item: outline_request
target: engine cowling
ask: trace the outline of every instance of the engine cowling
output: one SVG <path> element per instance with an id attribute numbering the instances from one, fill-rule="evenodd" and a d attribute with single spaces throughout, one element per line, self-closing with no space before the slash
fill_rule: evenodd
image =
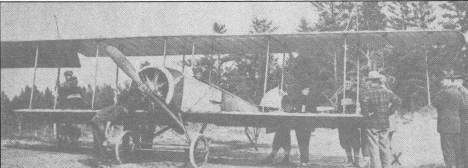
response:
<path id="1" fill-rule="evenodd" d="M 174 112 L 220 112 L 224 103 L 213 103 L 216 102 L 222 102 L 223 90 L 198 80 L 190 76 L 185 76 L 179 71 L 171 68 L 163 67 L 145 67 L 139 70 L 138 74 L 141 80 L 155 93 L 163 99 L 170 109 Z"/>

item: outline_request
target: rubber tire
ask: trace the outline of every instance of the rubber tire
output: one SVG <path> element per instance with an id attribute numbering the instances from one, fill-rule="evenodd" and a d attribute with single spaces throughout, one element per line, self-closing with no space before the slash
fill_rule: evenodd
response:
<path id="1" fill-rule="evenodd" d="M 202 167 L 207 163 L 209 154 L 209 144 L 207 139 L 202 135 L 198 135 L 195 139 L 191 141 L 189 151 L 189 157 L 192 167 L 197 168 Z M 194 153 L 198 151 L 197 147 L 201 141 L 205 146 L 204 149 L 206 152 L 207 153 L 203 154 L 203 159 L 201 163 L 197 163 L 196 157 Z M 196 150 L 197 148 L 197 151 L 194 150 Z"/>
<path id="2" fill-rule="evenodd" d="M 119 142 L 115 144 L 115 148 L 114 151 L 116 159 L 120 164 L 127 163 L 131 160 L 132 157 L 135 153 L 135 144 L 130 140 L 132 133 L 133 132 L 128 131 L 124 131 L 120 137 L 119 140 L 120 138 Z M 129 138 L 129 147 L 128 151 L 126 151 L 122 148 L 124 147 L 123 142 L 125 138 Z"/>

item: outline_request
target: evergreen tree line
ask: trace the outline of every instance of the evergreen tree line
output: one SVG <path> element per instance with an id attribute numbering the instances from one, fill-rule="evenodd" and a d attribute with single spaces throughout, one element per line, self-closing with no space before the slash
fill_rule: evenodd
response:
<path id="1" fill-rule="evenodd" d="M 2 136 L 8 134 L 17 129 L 18 119 L 18 115 L 14 114 L 13 110 L 18 109 L 27 109 L 29 108 L 31 92 L 31 87 L 27 86 L 21 90 L 20 94 L 10 99 L 3 90 L 1 93 L 1 130 Z M 55 98 L 53 90 L 47 88 L 43 91 L 39 91 L 36 86 L 34 88 L 33 100 L 31 106 L 32 109 L 53 109 L 55 102 Z M 115 89 L 110 86 L 106 84 L 105 86 L 96 86 L 94 109 L 100 109 L 114 104 Z M 85 104 L 81 109 L 91 109 L 93 90 L 93 88 L 90 84 L 86 87 L 80 87 L 82 93 Z M 39 123 L 32 118 L 22 118 L 22 128 L 27 131 L 28 130 L 33 130 L 42 126 L 47 125 L 47 123 Z M 123 88 L 121 87 L 118 88 L 119 92 L 123 94 L 128 94 L 129 86 L 125 85 Z"/>

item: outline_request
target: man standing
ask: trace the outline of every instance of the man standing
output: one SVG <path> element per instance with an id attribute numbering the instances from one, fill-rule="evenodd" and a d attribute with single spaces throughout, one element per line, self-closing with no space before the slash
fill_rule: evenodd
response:
<path id="1" fill-rule="evenodd" d="M 359 162 L 360 149 L 361 141 L 361 135 L 360 137 L 361 131 L 356 127 L 342 127 L 338 128 L 339 138 L 341 147 L 345 150 L 347 157 L 348 166 L 358 166 Z M 356 101 L 355 101 L 357 97 L 356 92 L 356 88 L 352 87 L 352 83 L 350 80 L 345 86 L 346 91 L 345 92 L 346 98 L 344 98 L 342 93 L 337 97 L 341 98 L 338 101 L 338 113 L 355 114 L 356 112 Z M 343 108 L 344 105 L 345 111 Z"/>
<path id="2" fill-rule="evenodd" d="M 366 118 L 367 124 L 365 130 L 365 146 L 368 150 L 370 157 L 370 167 L 375 168 L 385 168 L 391 166 L 391 152 L 389 148 L 389 138 L 388 134 L 389 124 L 389 116 L 401 105 L 401 99 L 392 92 L 382 86 L 381 79 L 384 77 L 376 71 L 371 71 L 368 78 L 366 79 L 369 83 L 370 88 L 363 93 L 362 104 L 362 113 Z"/>
<path id="3" fill-rule="evenodd" d="M 299 149 L 300 153 L 300 167 L 304 167 L 308 166 L 309 160 L 309 147 L 311 132 L 315 130 L 313 129 L 307 128 L 302 125 L 298 125 L 295 127 L 295 131 Z M 315 100 L 310 99 L 313 97 L 309 96 L 310 89 L 307 85 L 301 89 L 301 94 L 295 99 L 294 100 L 295 105 L 293 111 L 296 112 L 302 113 L 309 112 L 316 113 L 316 109 L 317 105 L 315 101 Z"/>
<path id="4" fill-rule="evenodd" d="M 464 76 L 460 75 L 455 77 L 455 79 L 454 83 L 457 87 L 461 94 L 463 99 L 463 103 L 459 113 L 460 115 L 461 138 L 461 147 L 462 153 L 460 156 L 461 164 L 464 164 L 465 167 L 468 167 L 468 89 L 462 85 L 468 76 Z"/>
<path id="5" fill-rule="evenodd" d="M 64 74 L 66 81 L 59 86 L 58 91 L 59 96 L 58 103 L 58 107 L 62 109 L 78 109 L 83 108 L 84 104 L 79 87 L 77 86 L 78 82 L 77 78 L 73 76 L 73 71 L 65 71 Z M 78 145 L 79 138 L 81 135 L 81 130 L 70 122 L 65 123 L 57 123 L 57 133 L 58 145 L 59 147 L 74 146 Z M 73 120 L 71 117 L 65 120 Z"/>
<path id="6" fill-rule="evenodd" d="M 283 165 L 289 164 L 289 160 L 291 149 L 291 134 L 290 136 L 291 129 L 287 127 L 284 127 L 280 125 L 276 128 L 267 128 L 267 133 L 271 132 L 275 132 L 274 138 L 272 144 L 272 150 L 269 155 L 263 162 L 265 164 L 271 163 L 280 149 L 283 148 L 285 155 L 284 153 L 284 158 L 281 163 Z M 286 95 L 282 97 L 281 105 L 285 112 L 291 112 L 292 106 L 292 101 L 290 95 Z M 273 108 L 265 107 L 265 110 L 267 111 L 274 110 L 278 110 Z"/>
<path id="7" fill-rule="evenodd" d="M 442 151 L 446 167 L 451 168 L 461 167 L 460 161 L 456 160 L 460 157 L 461 152 L 460 145 L 460 116 L 459 112 L 463 102 L 463 98 L 454 82 L 454 77 L 447 74 L 441 82 L 442 90 L 436 94 L 433 104 L 436 109 L 438 114 L 437 129 L 440 134 L 440 138 Z M 459 164 L 457 165 L 457 161 Z"/>

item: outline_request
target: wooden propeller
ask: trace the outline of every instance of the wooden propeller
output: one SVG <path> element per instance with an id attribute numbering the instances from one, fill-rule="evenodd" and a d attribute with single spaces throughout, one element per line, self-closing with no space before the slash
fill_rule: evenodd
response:
<path id="1" fill-rule="evenodd" d="M 166 113 L 170 115 L 172 119 L 176 122 L 173 127 L 174 130 L 179 133 L 182 134 L 185 132 L 184 127 L 181 121 L 174 114 L 171 110 L 169 110 L 165 103 L 163 103 L 159 97 L 153 93 L 145 83 L 140 79 L 138 74 L 134 67 L 132 65 L 119 50 L 115 47 L 109 45 L 109 46 L 106 47 L 106 50 L 117 65 L 123 71 L 134 81 L 138 84 L 140 90 L 146 95 L 151 98 L 152 101 L 158 104 L 163 108 Z"/>

